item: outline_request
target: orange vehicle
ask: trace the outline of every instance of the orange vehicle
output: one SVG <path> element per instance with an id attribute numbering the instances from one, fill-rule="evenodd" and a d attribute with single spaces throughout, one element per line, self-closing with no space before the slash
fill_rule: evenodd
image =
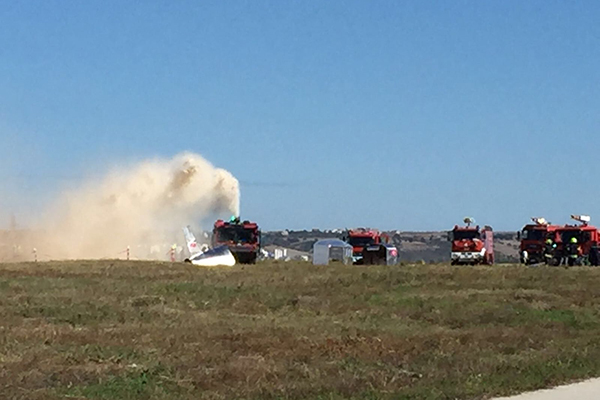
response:
<path id="1" fill-rule="evenodd" d="M 559 265 L 563 263 L 570 266 L 577 265 L 589 265 L 596 266 L 600 265 L 600 256 L 599 252 L 600 244 L 600 231 L 596 227 L 589 225 L 590 217 L 585 215 L 571 215 L 571 218 L 581 223 L 574 225 L 567 225 L 559 227 L 555 232 L 555 238 L 557 246 L 556 255 L 552 262 L 553 265 Z"/>
<path id="2" fill-rule="evenodd" d="M 230 221 L 226 222 L 222 220 L 217 220 L 214 225 L 212 239 L 212 246 L 217 247 L 223 245 L 227 246 L 235 258 L 238 263 L 247 264 L 251 264 L 255 263 L 260 252 L 261 240 L 261 233 L 257 223 L 248 221 L 240 221 L 239 217 L 232 217 Z"/>
<path id="3" fill-rule="evenodd" d="M 466 225 L 462 227 L 455 225 L 452 231 L 448 232 L 448 238 L 451 242 L 451 265 L 457 265 L 461 264 L 466 265 L 486 264 L 491 265 L 494 263 L 493 232 L 491 226 L 486 226 L 482 229 L 478 226 L 470 226 L 475 221 L 468 216 L 464 221 Z"/>
<path id="4" fill-rule="evenodd" d="M 385 234 L 380 233 L 377 229 L 359 228 L 356 229 L 348 230 L 347 234 L 344 240 L 353 246 L 353 264 L 363 264 L 363 252 L 366 247 L 374 245 L 385 244 L 389 242 L 389 237 Z"/>
<path id="5" fill-rule="evenodd" d="M 520 247 L 519 254 L 521 263 L 527 265 L 546 262 L 545 247 L 545 243 L 548 238 L 554 241 L 554 233 L 560 226 L 551 224 L 543 218 L 533 217 L 532 220 L 535 223 L 525 225 L 520 232 L 517 233 L 517 236 L 520 241 Z"/>

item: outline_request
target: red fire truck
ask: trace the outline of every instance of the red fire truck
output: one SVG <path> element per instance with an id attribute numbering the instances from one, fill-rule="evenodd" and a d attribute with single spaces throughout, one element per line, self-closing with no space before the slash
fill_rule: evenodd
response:
<path id="1" fill-rule="evenodd" d="M 520 248 L 519 253 L 521 263 L 527 265 L 546 262 L 545 251 L 545 241 L 549 238 L 554 240 L 554 232 L 560 227 L 556 225 L 551 224 L 543 218 L 537 217 L 533 217 L 532 220 L 535 223 L 525 225 L 517 235 L 520 242 Z"/>
<path id="2" fill-rule="evenodd" d="M 480 229 L 480 226 L 471 226 L 474 221 L 471 217 L 464 218 L 465 226 L 461 227 L 457 225 L 448 234 L 448 238 L 451 242 L 451 261 L 452 265 L 466 264 L 468 265 L 485 264 L 492 265 L 494 261 L 493 236 L 493 230 L 490 226 L 486 226 Z"/>
<path id="3" fill-rule="evenodd" d="M 600 244 L 600 233 L 597 227 L 589 225 L 590 217 L 585 215 L 571 215 L 571 218 L 581 223 L 574 225 L 566 225 L 558 228 L 555 235 L 556 245 L 556 254 L 552 262 L 555 266 L 563 263 L 570 266 L 577 265 L 591 265 L 596 266 L 600 265 L 600 256 L 599 252 Z"/>
<path id="4" fill-rule="evenodd" d="M 363 254 L 364 248 L 373 245 L 384 244 L 389 242 L 389 237 L 385 234 L 380 233 L 377 229 L 359 228 L 356 229 L 348 230 L 347 234 L 344 240 L 353 246 L 353 264 L 363 264 Z"/>
<path id="5" fill-rule="evenodd" d="M 221 220 L 217 220 L 214 225 L 212 237 L 212 246 L 215 247 L 226 244 L 234 256 L 237 262 L 244 264 L 252 264 L 256 262 L 260 251 L 261 241 L 261 233 L 257 223 L 248 221 L 240 221 L 239 217 L 232 217 L 228 222 Z"/>

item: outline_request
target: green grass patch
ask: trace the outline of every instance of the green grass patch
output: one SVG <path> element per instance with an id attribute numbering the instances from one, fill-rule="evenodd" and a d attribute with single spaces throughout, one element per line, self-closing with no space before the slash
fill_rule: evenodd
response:
<path id="1" fill-rule="evenodd" d="M 183 264 L 105 261 L 0 264 L 0 384 L 7 398 L 163 399 L 479 399 L 545 387 L 600 374 L 600 325 L 599 270 L 594 268 L 527 268 L 519 266 L 457 267 L 446 265 L 418 265 L 361 267 L 337 265 L 318 267 L 305 263 L 269 263 L 220 269 L 203 269 Z"/>

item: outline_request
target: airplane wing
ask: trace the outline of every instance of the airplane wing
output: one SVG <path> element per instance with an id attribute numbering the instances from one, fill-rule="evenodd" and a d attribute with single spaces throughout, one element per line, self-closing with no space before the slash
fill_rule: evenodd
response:
<path id="1" fill-rule="evenodd" d="M 195 237 L 191 231 L 189 225 L 183 228 L 184 234 L 186 241 L 187 247 L 189 251 L 190 255 L 190 259 L 197 255 L 202 254 L 203 252 L 197 242 Z"/>

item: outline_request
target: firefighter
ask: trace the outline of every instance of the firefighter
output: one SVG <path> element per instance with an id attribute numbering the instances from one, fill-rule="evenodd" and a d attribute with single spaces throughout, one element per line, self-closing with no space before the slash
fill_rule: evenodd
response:
<path id="1" fill-rule="evenodd" d="M 600 265 L 600 254 L 599 249 L 597 246 L 593 246 L 590 250 L 589 257 L 589 261 L 590 265 L 595 266 L 596 266 Z"/>
<path id="2" fill-rule="evenodd" d="M 546 264 L 553 265 L 555 264 L 555 258 L 557 245 L 551 237 L 548 237 L 545 242 L 544 253 L 545 260 Z"/>
<path id="3" fill-rule="evenodd" d="M 569 241 L 567 245 L 566 252 L 567 258 L 568 256 L 567 262 L 569 266 L 572 266 L 578 264 L 580 260 L 581 249 L 578 243 L 578 240 L 574 235 Z"/>

